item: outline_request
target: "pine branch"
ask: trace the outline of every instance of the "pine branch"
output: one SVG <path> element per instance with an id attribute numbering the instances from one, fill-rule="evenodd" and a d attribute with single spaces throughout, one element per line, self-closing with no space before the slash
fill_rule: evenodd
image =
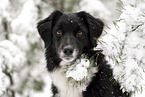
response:
<path id="1" fill-rule="evenodd" d="M 5 34 L 5 39 L 9 39 L 9 34 L 8 27 L 8 23 L 6 19 L 3 19 L 2 23 L 4 28 Z"/>
<path id="2" fill-rule="evenodd" d="M 141 25 L 137 25 L 133 30 L 132 28 L 132 32 L 133 32 L 139 28 L 139 27 L 143 25 L 144 24 L 139 24 Z"/>
<path id="3" fill-rule="evenodd" d="M 13 86 L 14 84 L 14 83 L 11 73 L 6 70 L 8 69 L 3 70 L 3 71 L 8 78 L 9 78 L 10 82 L 10 86 Z M 11 97 L 15 97 L 15 93 L 14 90 L 10 89 L 7 89 L 11 91 Z"/>

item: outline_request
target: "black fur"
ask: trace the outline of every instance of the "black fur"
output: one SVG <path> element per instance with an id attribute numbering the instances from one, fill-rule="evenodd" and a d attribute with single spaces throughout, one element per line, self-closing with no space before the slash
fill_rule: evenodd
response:
<path id="1" fill-rule="evenodd" d="M 45 53 L 47 64 L 47 68 L 49 72 L 53 72 L 53 70 L 62 67 L 58 64 L 63 60 L 59 57 L 58 52 L 58 48 L 63 46 L 66 42 L 67 37 L 71 38 L 71 40 L 70 44 L 73 44 L 79 51 L 77 58 L 80 58 L 81 55 L 84 54 L 89 58 L 87 59 L 93 58 L 94 60 L 94 65 L 98 65 L 99 70 L 92 79 L 86 90 L 87 91 L 82 92 L 83 97 L 130 97 L 128 93 L 122 93 L 122 89 L 121 91 L 119 84 L 113 79 L 112 71 L 104 58 L 104 55 L 95 51 L 92 50 L 93 47 L 97 46 L 96 41 L 96 39 L 98 39 L 102 32 L 103 28 L 104 25 L 102 21 L 98 19 L 96 19 L 88 13 L 84 12 L 84 11 L 77 13 L 63 13 L 59 11 L 54 11 L 50 16 L 43 20 L 38 23 L 37 28 L 39 33 L 45 44 L 46 51 Z M 55 33 L 58 29 L 62 29 L 64 33 L 68 33 L 67 35 L 62 38 L 60 36 L 56 36 Z M 57 87 L 52 84 L 52 90 L 54 95 L 58 92 Z M 84 32 L 84 35 L 80 37 L 75 34 L 80 30 Z"/>
<path id="2" fill-rule="evenodd" d="M 47 63 L 47 67 L 48 71 L 51 71 L 55 68 L 59 67 L 60 59 L 61 58 L 57 58 L 59 57 L 55 55 L 57 55 L 55 49 L 56 49 L 53 44 L 52 33 L 53 26 L 54 26 L 58 19 L 62 14 L 60 11 L 57 11 L 53 12 L 50 16 L 43 20 L 38 23 L 37 28 L 39 33 L 41 37 L 45 43 L 46 52 L 45 53 Z"/>

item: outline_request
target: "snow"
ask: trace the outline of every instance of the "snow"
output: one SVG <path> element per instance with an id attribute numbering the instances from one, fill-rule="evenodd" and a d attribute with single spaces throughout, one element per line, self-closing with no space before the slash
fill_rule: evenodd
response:
<path id="1" fill-rule="evenodd" d="M 6 91 L 7 86 L 8 88 L 9 83 L 8 79 L 4 73 L 2 71 L 1 62 L 0 65 L 0 80 L 1 78 L 0 83 L 0 95 L 2 95 L 4 91 Z"/>
<path id="2" fill-rule="evenodd" d="M 1 42 L 0 43 L 0 60 L 1 58 L 0 62 L 2 66 L 3 70 L 4 69 L 7 67 L 11 72 L 11 70 L 15 70 L 16 67 L 20 67 L 19 66 L 24 64 L 26 59 L 25 58 L 25 54 L 18 48 L 10 41 L 9 40 L 5 40 Z"/>
<path id="3" fill-rule="evenodd" d="M 142 93 L 138 92 L 130 96 L 133 97 L 145 97 L 145 91 L 143 89 Z"/>
<path id="4" fill-rule="evenodd" d="M 85 58 L 81 58 L 83 59 L 77 59 L 76 61 L 66 65 L 64 68 L 63 66 L 64 70 L 64 74 L 66 77 L 67 78 L 68 78 L 70 83 L 75 84 L 73 85 L 77 87 L 78 88 L 79 88 L 80 91 L 85 91 L 87 86 L 95 73 L 98 71 L 98 67 L 97 66 L 95 67 L 92 66 L 93 61 Z"/>
<path id="5" fill-rule="evenodd" d="M 48 16 L 54 9 L 47 4 L 47 3 L 40 0 L 16 0 L 12 1 L 8 0 L 0 0 L 0 61 L 0 95 L 3 94 L 8 87 L 12 89 L 16 92 L 16 97 L 24 97 L 28 96 L 33 97 L 49 97 L 52 95 L 50 91 L 51 86 L 51 81 L 49 77 L 45 66 L 44 53 L 42 47 L 42 42 L 36 30 L 36 24 L 40 18 Z M 121 83 L 121 88 L 125 91 L 130 91 L 134 92 L 132 97 L 145 97 L 145 84 L 144 86 L 145 78 L 145 23 L 144 25 L 145 17 L 144 15 L 145 11 L 145 6 L 144 0 L 121 0 L 123 5 L 122 13 L 119 18 L 115 21 L 116 25 L 113 27 L 109 25 L 111 30 L 106 30 L 107 34 L 100 39 L 99 46 L 96 48 L 103 48 L 105 54 L 107 59 L 111 65 L 113 70 L 114 78 Z M 103 20 L 107 25 L 112 21 L 113 15 L 119 15 L 109 10 L 109 7 L 116 10 L 120 7 L 114 7 L 114 2 L 117 2 L 117 0 L 106 1 L 106 0 L 89 0 L 82 0 L 79 5 L 80 7 L 79 11 L 86 11 L 94 16 Z M 78 60 L 74 65 L 70 66 L 66 71 L 66 78 L 70 79 L 76 82 L 81 82 L 89 76 L 91 76 L 89 72 L 92 74 L 98 71 L 94 68 L 90 68 L 91 61 L 84 58 L 85 59 Z M 7 66 L 9 73 L 10 71 L 14 80 L 14 86 L 10 87 L 9 78 L 2 72 Z M 9 39 L 7 40 L 4 39 L 5 33 L 2 21 L 4 20 L 8 22 L 9 32 Z M 44 83 L 44 88 L 38 92 L 35 88 L 41 83 Z M 85 90 L 87 83 L 82 83 L 81 89 Z M 101 2 L 110 2 L 110 5 L 108 4 L 105 5 Z M 41 5 L 41 13 L 39 13 L 40 10 L 36 7 Z M 12 5 L 12 2 L 16 3 L 16 6 Z M 35 83 L 35 81 L 40 82 L 40 83 Z M 90 77 L 87 79 L 90 80 Z M 19 92 L 23 91 L 23 93 Z"/>
<path id="6" fill-rule="evenodd" d="M 97 16 L 95 17 L 99 18 L 108 23 L 109 20 L 111 20 L 112 14 L 111 13 L 104 5 L 100 0 L 91 0 L 91 3 L 90 0 L 82 0 L 80 3 L 80 9 L 77 11 L 85 11 L 93 15 L 93 16 Z"/>
<path id="7" fill-rule="evenodd" d="M 135 5 L 137 0 L 121 0 L 125 6 L 130 5 Z M 138 1 L 139 1 L 140 0 L 138 0 Z"/>
<path id="8" fill-rule="evenodd" d="M 51 80 L 48 74 L 46 74 L 47 72 L 44 74 L 45 76 L 44 75 L 45 79 L 44 77 L 45 85 L 42 92 L 36 92 L 34 91 L 31 96 L 32 97 L 52 97 L 52 94 L 50 90 L 51 90 Z"/>
<path id="9" fill-rule="evenodd" d="M 25 58 L 25 54 L 10 41 L 6 40 L 5 40 L 1 42 L 0 43 L 0 79 L 3 79 L 1 80 L 0 81 L 0 94 L 6 90 L 6 87 L 10 86 L 9 85 L 9 81 L 7 76 L 3 73 L 1 72 L 4 70 L 6 70 L 8 72 L 12 72 L 16 70 L 18 69 L 16 68 L 18 68 L 24 64 L 26 59 Z"/>
<path id="10" fill-rule="evenodd" d="M 87 70 L 90 64 L 89 60 L 85 59 L 80 59 L 82 60 L 76 60 L 78 61 L 74 63 L 76 64 L 72 64 L 68 69 L 66 72 L 66 77 L 69 78 L 70 77 L 76 80 L 77 81 L 83 80 L 82 79 L 87 77 L 88 73 L 87 75 L 88 71 Z"/>
<path id="11" fill-rule="evenodd" d="M 11 41 L 23 51 L 27 51 L 30 50 L 29 42 L 28 41 L 26 37 L 22 35 L 14 34 L 10 34 L 9 37 L 10 39 L 9 40 Z M 22 44 L 23 44 L 23 45 L 22 46 Z"/>
<path id="12" fill-rule="evenodd" d="M 33 44 L 37 42 L 38 42 L 39 37 L 37 33 L 36 35 L 37 30 L 36 32 L 36 25 L 38 16 L 37 13 L 38 10 L 37 9 L 35 6 L 36 6 L 34 1 L 33 0 L 29 0 L 25 3 L 24 4 L 21 11 L 18 15 L 16 19 L 13 20 L 11 24 L 12 30 L 14 32 L 19 35 L 23 35 L 23 36 L 27 37 L 29 43 Z"/>
<path id="13" fill-rule="evenodd" d="M 145 83 L 144 85 L 145 79 L 145 35 L 144 33 L 145 25 L 143 21 L 145 21 L 145 17 L 143 15 L 143 11 L 137 7 L 137 8 L 134 7 L 130 5 L 126 5 L 122 11 L 122 15 L 121 13 L 120 18 L 115 21 L 116 23 L 114 27 L 111 27 L 111 28 L 107 33 L 100 41 L 99 48 L 103 48 L 105 56 L 106 54 L 107 56 L 106 58 L 112 66 L 113 70 L 114 78 L 118 81 L 119 81 L 124 92 L 125 91 L 132 92 L 135 94 L 139 93 L 138 94 L 142 92 L 142 90 L 145 90 Z"/>
<path id="14" fill-rule="evenodd" d="M 11 12 L 10 1 L 8 0 L 0 0 L 1 3 L 0 4 L 1 8 L 0 6 L 0 17 L 5 17 L 9 22 L 12 18 L 12 15 L 9 14 L 10 10 Z M 8 11 L 5 11 L 6 10 Z"/>

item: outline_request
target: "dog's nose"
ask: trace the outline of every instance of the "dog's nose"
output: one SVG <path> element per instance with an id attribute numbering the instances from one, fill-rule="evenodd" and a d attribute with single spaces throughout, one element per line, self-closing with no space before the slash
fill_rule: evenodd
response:
<path id="1" fill-rule="evenodd" d="M 71 55 L 72 55 L 73 51 L 73 48 L 67 47 L 68 48 L 64 48 L 63 53 L 64 51 L 64 54 L 68 56 Z"/>

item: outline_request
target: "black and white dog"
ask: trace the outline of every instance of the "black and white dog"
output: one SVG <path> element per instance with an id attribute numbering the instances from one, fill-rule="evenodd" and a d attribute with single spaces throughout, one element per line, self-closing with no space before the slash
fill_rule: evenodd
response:
<path id="1" fill-rule="evenodd" d="M 100 19 L 96 19 L 88 13 L 84 12 L 84 11 L 76 13 L 65 13 L 58 11 L 54 11 L 50 16 L 43 20 L 38 23 L 37 28 L 39 33 L 45 44 L 46 52 L 45 52 L 47 64 L 47 66 L 50 76 L 52 79 L 52 87 L 53 97 L 129 97 L 129 94 L 125 92 L 123 93 L 119 85 L 113 78 L 112 71 L 107 63 L 104 58 L 103 54 L 97 51 L 94 51 L 93 48 L 97 46 L 96 41 L 96 39 L 98 39 L 102 32 L 104 24 L 103 23 Z M 63 75 L 64 71 L 63 72 L 63 67 L 65 67 L 65 65 L 75 61 L 75 60 L 80 59 L 81 59 L 82 54 L 83 55 L 87 56 L 87 58 L 93 60 L 93 65 L 97 70 L 97 72 L 92 75 L 93 74 L 88 74 L 88 75 L 90 79 L 85 81 L 88 81 L 86 85 L 87 85 L 85 90 L 80 90 L 79 88 L 79 84 L 74 82 L 73 84 L 73 81 L 69 82 L 70 80 Z M 78 87 L 77 88 L 74 84 L 78 85 Z"/>

